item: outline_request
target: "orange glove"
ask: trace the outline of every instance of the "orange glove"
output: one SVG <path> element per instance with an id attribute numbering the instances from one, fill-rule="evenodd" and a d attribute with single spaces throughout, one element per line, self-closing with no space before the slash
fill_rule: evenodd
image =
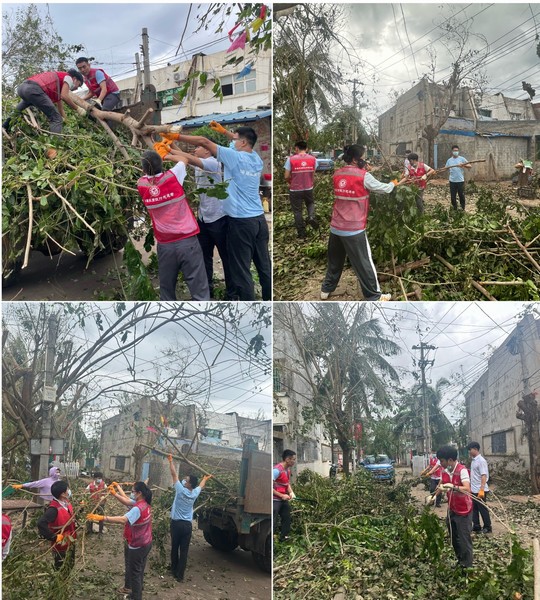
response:
<path id="1" fill-rule="evenodd" d="M 169 141 L 170 142 L 177 141 L 181 138 L 179 133 L 160 133 L 160 136 L 165 140 Z"/>
<path id="2" fill-rule="evenodd" d="M 399 180 L 395 179 L 390 182 L 392 183 L 396 186 L 397 186 L 399 182 L 397 181 Z"/>
<path id="3" fill-rule="evenodd" d="M 164 142 L 156 142 L 153 147 L 155 151 L 159 154 L 162 159 L 164 159 L 166 155 L 170 153 L 170 145 L 168 145 Z"/>
<path id="4" fill-rule="evenodd" d="M 228 132 L 224 127 L 215 121 L 211 121 L 209 125 L 212 130 L 222 134 L 227 134 Z"/>
<path id="5" fill-rule="evenodd" d="M 109 492 L 113 495 L 117 495 L 117 493 L 114 486 L 116 482 L 112 482 L 114 483 L 108 486 L 108 488 Z"/>
<path id="6" fill-rule="evenodd" d="M 481 489 L 480 489 L 478 493 L 478 498 L 482 500 L 485 498 L 485 491 Z"/>
<path id="7" fill-rule="evenodd" d="M 14 489 L 21 489 L 23 488 L 23 484 L 13 484 L 10 486 Z"/>
<path id="8" fill-rule="evenodd" d="M 102 515 L 92 513 L 88 513 L 90 514 L 87 514 L 86 519 L 87 520 L 98 522 L 99 522 L 104 520 L 104 516 Z"/>
<path id="9" fill-rule="evenodd" d="M 208 480 L 212 478 L 214 476 L 211 474 L 209 475 L 207 475 L 203 476 L 203 480 L 207 481 Z"/>
<path id="10" fill-rule="evenodd" d="M 64 539 L 64 535 L 62 534 L 57 534 L 55 542 L 56 543 L 58 544 L 59 543 Z"/>
<path id="11" fill-rule="evenodd" d="M 172 464 L 173 460 L 172 454 L 168 454 L 167 458 L 170 464 L 171 462 Z"/>

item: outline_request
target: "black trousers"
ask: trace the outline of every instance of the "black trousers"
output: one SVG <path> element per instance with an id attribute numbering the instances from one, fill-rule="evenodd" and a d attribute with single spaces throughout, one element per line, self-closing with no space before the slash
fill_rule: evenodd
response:
<path id="1" fill-rule="evenodd" d="M 463 210 L 465 209 L 465 182 L 449 182 L 452 207 L 457 210 L 456 195 L 459 195 L 460 205 Z"/>
<path id="2" fill-rule="evenodd" d="M 321 288 L 322 292 L 334 292 L 339 282 L 344 266 L 346 257 L 348 257 L 352 267 L 358 278 L 364 299 L 368 301 L 375 301 L 379 299 L 381 294 L 376 271 L 371 255 L 371 251 L 365 231 L 356 235 L 350 236 L 340 236 L 330 233 L 327 258 L 327 272 Z"/>
<path id="3" fill-rule="evenodd" d="M 125 588 L 131 589 L 131 600 L 142 600 L 143 581 L 146 564 L 148 556 L 152 547 L 152 543 L 137 549 L 129 548 L 126 541 L 124 548 L 125 564 Z"/>
<path id="4" fill-rule="evenodd" d="M 98 505 L 93 511 L 94 514 L 98 514 L 103 515 L 105 514 L 104 506 L 102 505 Z M 93 531 L 93 525 L 92 521 L 87 521 L 86 526 L 86 532 L 88 533 L 92 533 Z M 104 521 L 102 520 L 100 521 L 99 522 L 99 534 L 103 534 Z"/>
<path id="5" fill-rule="evenodd" d="M 430 486 L 429 488 L 430 494 L 434 494 L 433 493 L 438 486 L 440 482 L 440 479 L 438 479 L 430 478 Z M 436 499 L 436 506 L 439 507 L 441 506 L 442 496 L 442 494 L 439 494 Z"/>
<path id="6" fill-rule="evenodd" d="M 171 570 L 174 576 L 180 579 L 184 578 L 188 555 L 190 542 L 192 534 L 192 522 L 188 521 L 171 519 L 170 525 L 171 541 Z"/>
<path id="7" fill-rule="evenodd" d="M 55 105 L 42 89 L 36 82 L 28 80 L 22 83 L 17 90 L 17 94 L 22 98 L 21 102 L 17 105 L 16 110 L 21 112 L 32 105 L 45 114 L 49 122 L 49 128 L 52 133 L 61 133 L 62 130 L 63 120 Z"/>
<path id="8" fill-rule="evenodd" d="M 472 523 L 472 511 L 466 515 L 458 515 L 450 510 L 447 518 L 447 522 L 455 554 L 460 565 L 465 568 L 472 568 L 473 560 L 473 546 L 471 537 Z"/>
<path id="9" fill-rule="evenodd" d="M 65 552 L 59 552 L 53 549 L 54 565 L 55 570 L 59 570 L 63 567 L 69 571 L 73 568 L 75 561 L 75 547 L 72 543 Z"/>
<path id="10" fill-rule="evenodd" d="M 213 298 L 213 270 L 214 248 L 217 248 L 220 257 L 223 265 L 226 289 L 226 300 L 232 299 L 234 295 L 234 288 L 232 287 L 230 267 L 227 246 L 228 217 L 224 216 L 218 220 L 208 223 L 198 219 L 200 231 L 198 238 L 203 253 L 205 269 L 207 276 L 210 293 L 210 297 Z"/>
<path id="11" fill-rule="evenodd" d="M 299 234 L 305 234 L 305 226 L 303 216 L 303 204 L 306 204 L 308 220 L 311 222 L 315 220 L 315 210 L 313 189 L 307 190 L 296 191 L 290 190 L 289 195 L 290 202 L 293 213 L 296 228 Z"/>
<path id="12" fill-rule="evenodd" d="M 473 493 L 473 529 L 475 531 L 479 531 L 482 527 L 480 523 L 480 516 L 482 519 L 483 527 L 490 529 L 492 528 L 491 517 L 490 519 L 489 509 L 478 501 L 475 499 L 479 496 L 477 493 Z M 487 502 L 489 492 L 486 492 L 484 498 L 484 502 Z"/>
<path id="13" fill-rule="evenodd" d="M 255 217 L 241 218 L 228 217 L 229 225 L 227 235 L 227 248 L 229 256 L 231 277 L 234 290 L 234 300 L 255 301 L 254 283 L 251 273 L 251 266 L 252 260 L 256 268 L 261 286 L 263 300 L 271 300 L 272 294 L 272 270 L 268 247 L 269 241 L 269 230 L 264 214 Z"/>
<path id="14" fill-rule="evenodd" d="M 281 517 L 280 539 L 289 535 L 291 527 L 291 517 L 290 506 L 289 501 L 283 500 L 278 500 L 274 498 L 273 501 L 273 516 L 274 530 L 277 525 L 277 521 L 278 517 Z"/>

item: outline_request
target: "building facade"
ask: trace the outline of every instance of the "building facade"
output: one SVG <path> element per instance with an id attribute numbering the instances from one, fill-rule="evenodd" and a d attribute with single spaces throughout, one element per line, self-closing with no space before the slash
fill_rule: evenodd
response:
<path id="1" fill-rule="evenodd" d="M 469 440 L 480 442 L 482 454 L 494 463 L 505 462 L 523 470 L 530 468 L 529 450 L 523 421 L 517 418 L 518 402 L 522 399 L 525 389 L 524 378 L 531 391 L 540 390 L 540 321 L 528 314 L 520 322 L 516 328 L 489 359 L 487 369 L 465 395 Z"/>

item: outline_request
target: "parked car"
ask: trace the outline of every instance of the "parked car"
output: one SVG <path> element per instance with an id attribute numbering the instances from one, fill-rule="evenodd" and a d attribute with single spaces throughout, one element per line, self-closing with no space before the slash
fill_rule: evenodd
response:
<path id="1" fill-rule="evenodd" d="M 324 153 L 315 151 L 311 153 L 317 159 L 317 163 L 316 170 L 319 171 L 326 171 L 334 169 L 334 160 L 329 157 L 324 155 Z"/>
<path id="2" fill-rule="evenodd" d="M 379 454 L 381 455 L 367 455 L 359 464 L 377 480 L 382 481 L 389 481 L 393 483 L 395 480 L 395 469 L 392 460 L 386 455 Z"/>

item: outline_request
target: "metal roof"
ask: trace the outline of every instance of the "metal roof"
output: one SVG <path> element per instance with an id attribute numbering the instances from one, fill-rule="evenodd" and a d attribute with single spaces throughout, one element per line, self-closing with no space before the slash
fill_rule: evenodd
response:
<path id="1" fill-rule="evenodd" d="M 270 117 L 272 113 L 271 109 L 260 109 L 256 110 L 248 110 L 231 113 L 215 113 L 199 117 L 194 117 L 186 119 L 174 121 L 170 124 L 180 124 L 184 127 L 200 127 L 208 124 L 213 120 L 217 121 L 221 124 L 235 124 L 259 120 L 263 118 Z"/>

